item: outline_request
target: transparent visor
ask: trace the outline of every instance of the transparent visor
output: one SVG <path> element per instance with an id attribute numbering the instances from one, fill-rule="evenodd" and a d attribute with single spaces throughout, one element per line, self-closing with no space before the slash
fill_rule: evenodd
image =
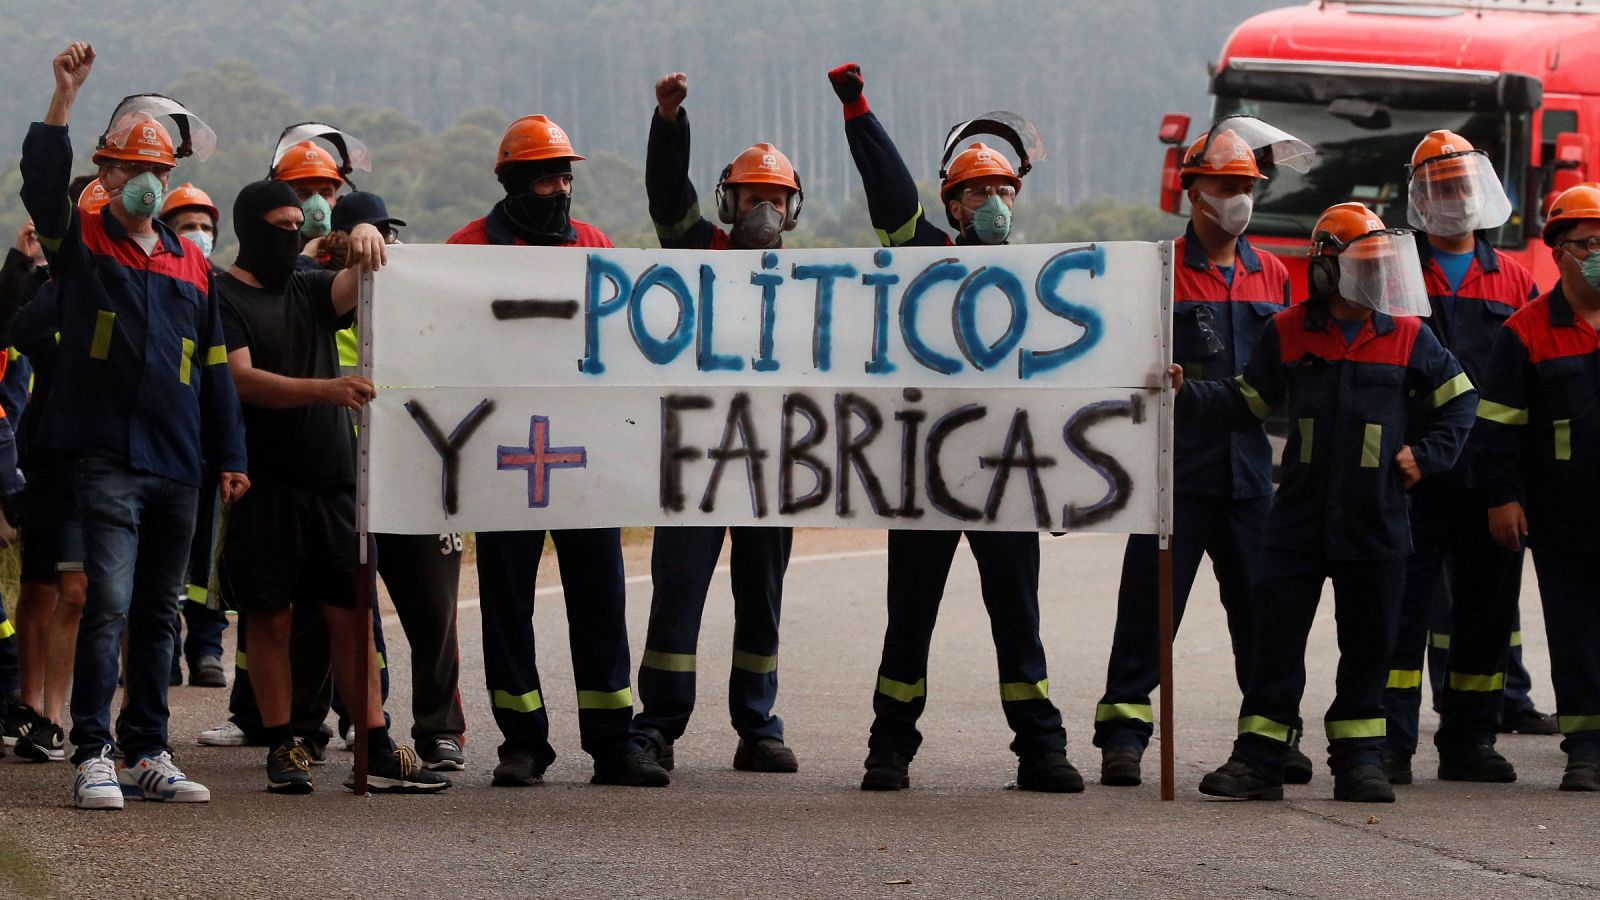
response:
<path id="1" fill-rule="evenodd" d="M 103 136 L 108 144 L 125 145 L 131 128 L 152 120 L 171 119 L 176 127 L 176 134 L 168 127 L 169 135 L 174 136 L 175 158 L 182 159 L 188 157 L 204 162 L 217 146 L 217 135 L 207 124 L 176 101 L 161 94 L 143 94 L 125 97 L 110 116 L 111 125 Z"/>
<path id="2" fill-rule="evenodd" d="M 1032 122 L 1015 113 L 1001 110 L 990 112 L 958 124 L 950 129 L 945 142 L 941 163 L 941 178 L 958 147 L 970 138 L 979 135 L 994 135 L 1006 140 L 1020 156 L 1019 177 L 1028 173 L 1033 162 L 1048 159 L 1048 153 L 1039 131 Z"/>
<path id="3" fill-rule="evenodd" d="M 1392 316 L 1428 316 L 1431 311 L 1415 239 L 1409 231 L 1391 229 L 1369 233 L 1349 243 L 1339 255 L 1339 294 L 1349 302 Z"/>
<path id="4" fill-rule="evenodd" d="M 1201 155 L 1202 163 L 1216 169 L 1222 169 L 1234 158 L 1240 144 L 1256 155 L 1261 168 L 1266 171 L 1275 166 L 1288 168 L 1300 173 L 1309 172 L 1315 153 L 1309 144 L 1278 128 L 1252 116 L 1239 114 L 1227 116 L 1215 121 L 1209 134 L 1219 136 L 1207 144 Z M 1223 140 L 1230 133 L 1233 139 Z"/>
<path id="5" fill-rule="evenodd" d="M 279 137 L 269 168 L 275 169 L 285 154 L 296 145 L 309 140 L 321 139 L 331 145 L 338 151 L 345 170 L 353 169 L 368 172 L 372 171 L 370 150 L 362 141 L 329 125 L 315 122 L 307 122 L 287 127 Z"/>
<path id="6" fill-rule="evenodd" d="M 1410 177 L 1407 219 L 1412 226 L 1430 234 L 1452 236 L 1500 226 L 1510 217 L 1512 205 L 1487 156 L 1480 151 L 1467 151 L 1434 158 L 1413 169 Z"/>

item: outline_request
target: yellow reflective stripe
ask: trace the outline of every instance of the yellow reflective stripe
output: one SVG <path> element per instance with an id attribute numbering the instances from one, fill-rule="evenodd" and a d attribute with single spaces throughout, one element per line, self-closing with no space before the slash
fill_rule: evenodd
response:
<path id="1" fill-rule="evenodd" d="M 1049 695 L 1048 689 L 1049 683 L 1047 678 L 1033 683 L 1021 682 L 1001 683 L 1000 688 L 1002 702 L 1018 702 L 1032 700 L 1047 700 Z"/>
<path id="2" fill-rule="evenodd" d="M 1600 731 L 1600 715 L 1571 716 L 1567 715 L 1558 715 L 1559 730 L 1564 734 L 1570 734 L 1582 732 Z"/>
<path id="3" fill-rule="evenodd" d="M 876 691 L 900 702 L 909 703 L 926 695 L 926 679 L 923 678 L 914 683 L 907 683 L 894 680 L 881 675 L 877 679 Z"/>
<path id="4" fill-rule="evenodd" d="M 1391 669 L 1389 673 L 1386 688 L 1391 689 L 1406 689 L 1419 688 L 1422 680 L 1422 670 L 1407 670 Z"/>
<path id="5" fill-rule="evenodd" d="M 1096 706 L 1095 721 L 1100 722 L 1123 720 L 1134 720 L 1154 724 L 1153 707 L 1149 704 L 1102 704 Z"/>
<path id="6" fill-rule="evenodd" d="M 913 216 L 904 224 L 892 232 L 881 229 L 874 229 L 882 245 L 888 247 L 898 246 L 911 239 L 915 235 L 917 221 L 923 216 L 924 211 L 920 202 Z"/>
<path id="7" fill-rule="evenodd" d="M 577 692 L 579 709 L 604 710 L 629 709 L 632 705 L 632 697 L 631 688 L 625 688 L 615 691 L 580 690 Z"/>
<path id="8" fill-rule="evenodd" d="M 1308 464 L 1312 461 L 1313 450 L 1314 424 L 1315 420 L 1311 418 L 1299 418 L 1297 422 L 1300 440 L 1299 463 Z"/>
<path id="9" fill-rule="evenodd" d="M 1265 420 L 1271 412 L 1271 407 L 1261 396 L 1258 390 L 1247 381 L 1243 375 L 1237 375 L 1234 379 L 1251 413 L 1259 419 Z"/>
<path id="10" fill-rule="evenodd" d="M 208 589 L 204 586 L 190 584 L 186 586 L 185 596 L 187 600 L 198 603 L 204 603 L 208 597 Z"/>
<path id="11" fill-rule="evenodd" d="M 1330 721 L 1324 724 L 1326 735 L 1330 740 L 1386 737 L 1386 718 L 1375 718 Z"/>
<path id="12" fill-rule="evenodd" d="M 42 248 L 53 253 L 59 249 L 63 238 L 53 237 L 47 237 L 41 234 L 36 233 L 35 236 Z"/>
<path id="13" fill-rule="evenodd" d="M 236 651 L 236 670 L 247 671 L 248 669 L 247 655 L 245 651 Z"/>
<path id="14" fill-rule="evenodd" d="M 9 361 L 14 361 L 20 358 L 22 354 L 13 346 L 11 346 L 6 348 L 7 357 Z"/>
<path id="15" fill-rule="evenodd" d="M 1365 425 L 1360 466 L 1364 468 L 1379 468 L 1382 446 L 1382 424 L 1368 423 Z"/>
<path id="16" fill-rule="evenodd" d="M 1511 632 L 1509 645 L 1512 647 L 1519 647 L 1523 645 L 1523 639 L 1522 632 L 1519 630 Z"/>
<path id="17" fill-rule="evenodd" d="M 1265 737 L 1285 743 L 1290 741 L 1294 729 L 1290 726 L 1277 722 L 1261 716 L 1246 716 L 1238 719 L 1238 734 L 1253 734 Z"/>
<path id="18" fill-rule="evenodd" d="M 340 368 L 356 368 L 359 364 L 359 357 L 358 338 L 355 329 L 352 327 L 336 332 L 336 343 Z"/>
<path id="19" fill-rule="evenodd" d="M 1433 407 L 1437 409 L 1459 396 L 1475 388 L 1466 373 L 1462 372 L 1440 386 L 1431 396 L 1430 401 Z"/>
<path id="20" fill-rule="evenodd" d="M 683 218 L 677 224 L 669 224 L 655 223 L 655 229 L 659 237 L 664 240 L 670 240 L 678 238 L 683 235 L 701 220 L 702 216 L 698 199 L 688 210 Z"/>
<path id="21" fill-rule="evenodd" d="M 387 668 L 386 658 L 382 652 L 376 654 L 379 669 L 382 670 Z"/>
<path id="22" fill-rule="evenodd" d="M 108 358 L 116 316 L 115 312 L 104 310 L 98 310 L 89 353 L 92 358 L 104 360 Z"/>
<path id="23" fill-rule="evenodd" d="M 1572 459 L 1571 444 L 1571 419 L 1561 419 L 1553 421 L 1554 437 L 1554 455 L 1556 460 L 1568 460 Z"/>
<path id="24" fill-rule="evenodd" d="M 180 383 L 186 385 L 190 384 L 191 376 L 192 358 L 194 354 L 195 345 L 192 339 L 182 337 L 181 342 L 179 369 L 179 375 Z"/>
<path id="25" fill-rule="evenodd" d="M 744 651 L 734 650 L 732 658 L 732 664 L 733 668 L 756 674 L 768 674 L 777 670 L 778 659 L 777 655 L 768 656 Z"/>
<path id="26" fill-rule="evenodd" d="M 641 666 L 664 671 L 675 672 L 691 673 L 696 671 L 696 656 L 692 654 L 678 654 L 646 649 L 641 660 Z"/>
<path id="27" fill-rule="evenodd" d="M 10 619 L 0 620 L 0 640 L 9 639 L 15 634 L 15 629 Z"/>
<path id="28" fill-rule="evenodd" d="M 217 345 L 208 349 L 205 363 L 207 366 L 223 364 L 227 364 L 227 350 L 225 345 Z"/>
<path id="29" fill-rule="evenodd" d="M 1527 425 L 1529 418 L 1528 410 L 1515 408 L 1480 398 L 1476 417 L 1506 425 Z"/>
<path id="30" fill-rule="evenodd" d="M 1451 671 L 1448 675 L 1448 685 L 1450 689 L 1469 692 L 1489 692 L 1500 691 L 1504 689 L 1505 678 L 1504 673 L 1498 673 L 1491 675 L 1472 675 Z"/>
<path id="31" fill-rule="evenodd" d="M 1430 633 L 1430 645 L 1433 649 L 1446 650 L 1450 649 L 1451 645 L 1451 635 L 1447 633 Z"/>
<path id="32" fill-rule="evenodd" d="M 543 708 L 542 698 L 540 693 L 537 689 L 517 696 L 502 690 L 493 690 L 491 699 L 493 707 L 524 713 L 531 713 Z"/>

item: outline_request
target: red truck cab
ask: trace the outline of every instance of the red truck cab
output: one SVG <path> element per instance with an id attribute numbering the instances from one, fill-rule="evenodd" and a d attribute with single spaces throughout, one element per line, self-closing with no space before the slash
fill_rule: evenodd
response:
<path id="1" fill-rule="evenodd" d="M 1318 152 L 1308 173 L 1267 166 L 1270 179 L 1259 186 L 1249 236 L 1289 264 L 1297 297 L 1304 294 L 1305 250 L 1316 216 L 1328 206 L 1351 199 L 1369 205 L 1390 227 L 1405 227 L 1410 153 L 1428 131 L 1449 128 L 1489 154 L 1514 206 L 1509 221 L 1489 234 L 1490 241 L 1529 267 L 1542 290 L 1556 281 L 1556 269 L 1539 237 L 1548 200 L 1565 187 L 1600 177 L 1600 0 L 1316 0 L 1305 5 L 1269 11 L 1244 21 L 1227 40 L 1212 76 L 1213 118 L 1240 112 L 1255 116 L 1310 143 Z M 1161 208 L 1177 214 L 1183 201 L 1177 178 L 1178 155 L 1187 147 L 1187 116 L 1168 115 L 1159 135 L 1170 146 L 1162 178 Z"/>

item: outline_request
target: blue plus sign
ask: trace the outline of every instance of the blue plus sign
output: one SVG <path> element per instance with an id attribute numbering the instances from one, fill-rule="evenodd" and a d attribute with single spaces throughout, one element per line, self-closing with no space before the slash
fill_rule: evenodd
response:
<path id="1" fill-rule="evenodd" d="M 549 447 L 549 417 L 536 415 L 530 418 L 530 437 L 528 446 L 522 448 L 498 445 L 498 470 L 525 469 L 528 474 L 528 508 L 546 508 L 549 504 L 550 470 L 561 468 L 586 468 L 586 447 Z"/>

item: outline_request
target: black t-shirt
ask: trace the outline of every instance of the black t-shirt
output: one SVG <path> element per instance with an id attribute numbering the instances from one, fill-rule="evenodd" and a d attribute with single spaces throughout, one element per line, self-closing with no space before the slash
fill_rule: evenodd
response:
<path id="1" fill-rule="evenodd" d="M 215 280 L 228 351 L 249 348 L 253 367 L 287 377 L 325 379 L 340 377 L 336 332 L 353 324 L 353 312 L 341 317 L 334 313 L 331 290 L 335 272 L 295 272 L 281 294 L 249 286 L 225 273 Z M 242 403 L 251 480 L 255 482 L 310 488 L 354 485 L 355 478 L 356 438 L 351 410 L 325 403 L 288 409 L 270 409 Z"/>

